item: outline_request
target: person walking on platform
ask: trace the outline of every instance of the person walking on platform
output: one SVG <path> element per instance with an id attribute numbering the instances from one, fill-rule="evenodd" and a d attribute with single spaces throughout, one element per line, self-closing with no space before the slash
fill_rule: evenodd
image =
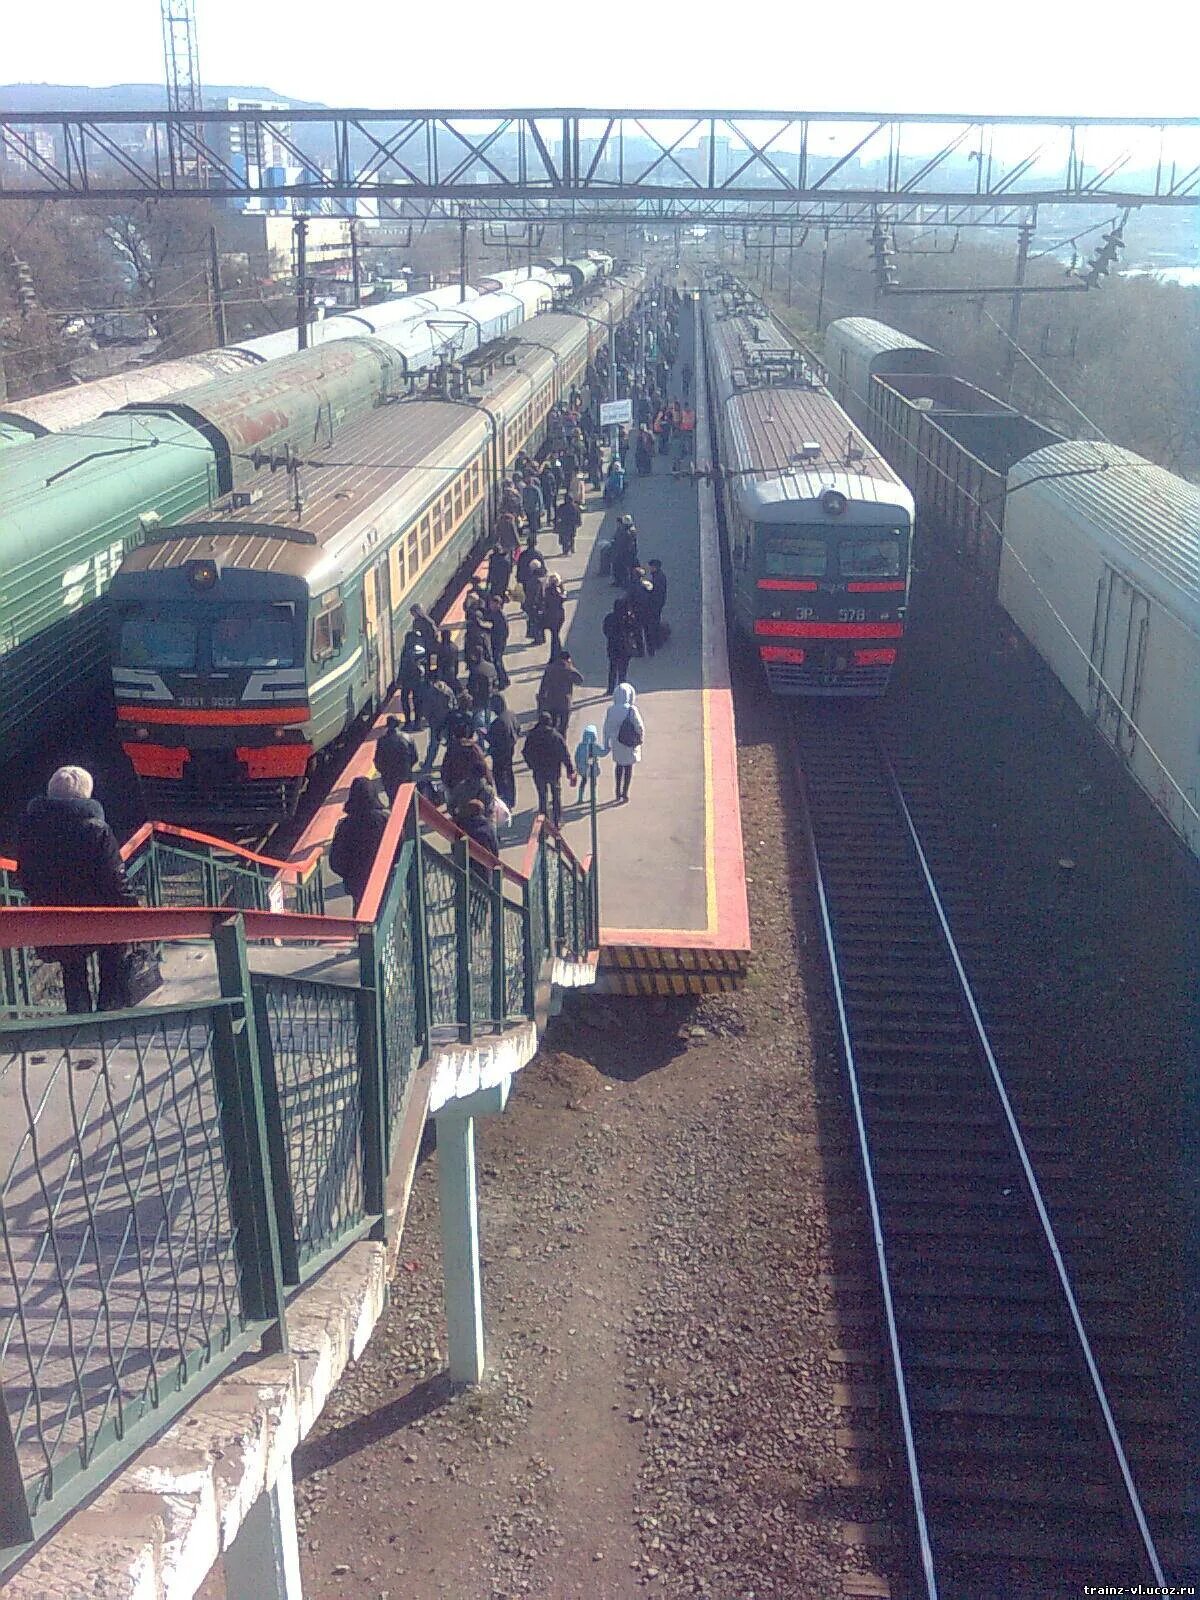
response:
<path id="1" fill-rule="evenodd" d="M 389 804 L 393 802 L 399 789 L 403 784 L 412 782 L 419 763 L 419 754 L 416 742 L 408 732 L 402 731 L 398 717 L 388 716 L 384 733 L 376 741 L 375 766 L 383 785 Z"/>
<path id="2" fill-rule="evenodd" d="M 685 400 L 689 399 L 693 374 L 693 370 L 690 362 L 685 361 L 682 366 L 681 372 L 682 394 Z"/>
<path id="3" fill-rule="evenodd" d="M 577 805 L 582 806 L 587 801 L 593 779 L 599 779 L 599 759 L 601 751 L 598 731 L 594 724 L 587 724 L 574 755 L 578 786 Z"/>
<path id="4" fill-rule="evenodd" d="M 415 604 L 410 607 L 411 626 L 409 631 L 416 633 L 428 656 L 432 656 L 436 649 L 438 637 L 437 626 L 430 614 L 420 605 Z"/>
<path id="5" fill-rule="evenodd" d="M 554 526 L 562 554 L 570 554 L 574 552 L 576 536 L 582 520 L 579 505 L 569 492 L 555 510 Z"/>
<path id="6" fill-rule="evenodd" d="M 538 546 L 536 536 L 530 535 L 516 562 L 516 580 L 523 588 L 527 587 L 529 572 L 532 564 L 542 560 L 541 552 Z"/>
<path id="7" fill-rule="evenodd" d="M 540 484 L 537 477 L 531 475 L 525 482 L 522 492 L 522 503 L 530 532 L 536 536 L 540 531 L 544 508 L 544 502 Z"/>
<path id="8" fill-rule="evenodd" d="M 565 596 L 561 577 L 555 573 L 550 573 L 547 580 L 542 609 L 542 621 L 550 636 L 550 662 L 562 653 L 561 633 L 565 623 Z"/>
<path id="9" fill-rule="evenodd" d="M 449 628 L 442 628 L 435 660 L 435 675 L 457 693 L 461 653 Z"/>
<path id="10" fill-rule="evenodd" d="M 622 596 L 615 601 L 611 611 L 605 616 L 603 624 L 609 668 L 607 692 L 611 695 L 617 683 L 627 678 L 630 661 L 634 652 L 634 625 L 629 613 L 628 600 Z"/>
<path id="11" fill-rule="evenodd" d="M 137 906 L 139 901 L 128 880 L 116 837 L 106 820 L 102 806 L 93 798 L 93 776 L 80 766 L 60 767 L 48 781 L 45 795 L 31 798 L 19 825 L 17 881 L 31 905 L 63 907 L 80 906 L 104 907 Z M 92 1012 L 89 960 L 93 946 L 66 946 L 38 950 L 44 960 L 59 962 L 66 1010 L 71 1016 Z M 122 944 L 99 945 L 99 984 L 95 1007 L 99 1011 L 126 1009 L 130 1003 L 126 946 Z"/>
<path id="12" fill-rule="evenodd" d="M 488 706 L 498 687 L 498 678 L 495 667 L 491 661 L 479 647 L 471 653 L 468 662 L 468 691 L 477 705 Z"/>
<path id="13" fill-rule="evenodd" d="M 548 457 L 541 470 L 540 481 L 544 510 L 547 517 L 552 519 L 557 502 L 560 480 L 555 462 Z"/>
<path id="14" fill-rule="evenodd" d="M 516 806 L 516 786 L 514 763 L 520 731 L 518 722 L 501 694 L 493 695 L 491 706 L 493 717 L 487 732 L 489 751 L 497 793 L 510 810 Z"/>
<path id="15" fill-rule="evenodd" d="M 539 558 L 529 565 L 525 582 L 523 607 L 527 621 L 527 638 L 529 642 L 539 645 L 545 641 L 543 612 L 547 577 L 545 563 Z"/>
<path id="16" fill-rule="evenodd" d="M 626 681 L 617 684 L 612 700 L 605 717 L 603 732 L 603 753 L 612 755 L 614 762 L 615 784 L 615 797 L 618 804 L 628 802 L 633 769 L 640 760 L 645 733 L 645 725 L 636 705 L 636 689 Z"/>
<path id="17" fill-rule="evenodd" d="M 485 755 L 476 737 L 469 719 L 455 726 L 453 737 L 442 763 L 440 774 L 443 789 L 447 797 L 465 778 L 475 777 L 490 784 L 492 775 Z"/>
<path id="18" fill-rule="evenodd" d="M 667 596 L 667 583 L 661 560 L 651 559 L 648 564 L 647 576 L 650 584 L 650 595 L 648 609 L 648 620 L 644 625 L 651 656 L 666 643 L 663 619 Z"/>
<path id="19" fill-rule="evenodd" d="M 636 565 L 631 573 L 628 597 L 637 636 L 637 647 L 635 654 L 647 654 L 652 658 L 656 654 L 657 638 L 653 623 L 653 587 L 645 569 Z"/>
<path id="20" fill-rule="evenodd" d="M 598 436 L 593 435 L 588 444 L 587 453 L 587 468 L 591 483 L 594 489 L 601 490 L 603 482 L 603 465 L 600 441 Z"/>
<path id="21" fill-rule="evenodd" d="M 497 687 L 502 691 L 508 688 L 511 680 L 504 664 L 504 656 L 509 643 L 510 631 L 502 598 L 494 593 L 489 599 L 483 618 L 487 625 L 490 637 L 490 655 L 497 674 Z"/>
<path id="22" fill-rule="evenodd" d="M 464 834 L 496 859 L 501 855 L 496 824 L 488 814 L 484 801 L 474 797 L 466 803 L 458 822 Z M 472 859 L 470 864 L 472 872 L 487 879 L 488 867 Z"/>
<path id="23" fill-rule="evenodd" d="M 636 470 L 639 476 L 646 476 L 651 474 L 653 470 L 654 440 L 653 434 L 648 426 L 639 427 L 635 445 L 635 462 Z"/>
<path id="24" fill-rule="evenodd" d="M 468 662 L 476 651 L 481 652 L 489 662 L 492 661 L 490 627 L 486 621 L 483 602 L 477 597 L 472 597 L 466 608 L 462 651 Z"/>
<path id="25" fill-rule="evenodd" d="M 335 830 L 329 850 L 330 870 L 341 879 L 353 903 L 352 915 L 356 915 L 372 871 L 388 820 L 388 809 L 373 780 L 360 775 L 352 781 L 344 813 Z"/>
<path id="26" fill-rule="evenodd" d="M 486 582 L 489 596 L 499 597 L 502 602 L 507 599 L 509 587 L 512 578 L 513 562 L 512 556 L 503 550 L 499 544 L 494 544 L 489 554 Z"/>
<path id="27" fill-rule="evenodd" d="M 556 730 L 549 712 L 542 711 L 537 723 L 526 737 L 523 746 L 523 754 L 534 780 L 539 814 L 548 817 L 557 828 L 562 825 L 562 776 L 565 770 L 569 782 L 574 782 L 576 777 L 569 750 L 562 734 Z"/>
<path id="28" fill-rule="evenodd" d="M 537 696 L 538 710 L 550 713 L 554 725 L 565 737 L 569 724 L 574 690 L 583 684 L 583 676 L 575 667 L 569 652 L 563 651 L 551 659 L 544 670 Z"/>
<path id="29" fill-rule="evenodd" d="M 614 587 L 627 588 L 633 568 L 638 564 L 637 532 L 632 516 L 623 513 L 618 519 L 612 542 L 611 555 L 612 582 Z"/>
<path id="30" fill-rule="evenodd" d="M 425 647 L 416 631 L 412 630 L 407 634 L 402 649 L 398 677 L 401 699 L 401 707 L 407 728 L 419 727 L 420 713 L 419 706 L 421 687 L 425 679 L 429 659 Z"/>
<path id="31" fill-rule="evenodd" d="M 501 496 L 501 511 L 511 514 L 518 519 L 524 510 L 520 491 L 511 480 L 504 480 Z"/>
<path id="32" fill-rule="evenodd" d="M 418 701 L 418 708 L 429 729 L 429 740 L 425 763 L 430 770 L 434 766 L 440 746 L 449 741 L 449 721 L 457 706 L 457 697 L 453 689 L 439 679 L 427 677 L 423 682 Z"/>
<path id="33" fill-rule="evenodd" d="M 519 521 L 516 514 L 508 510 L 501 510 L 495 518 L 493 533 L 495 542 L 511 557 L 515 557 L 520 545 Z"/>

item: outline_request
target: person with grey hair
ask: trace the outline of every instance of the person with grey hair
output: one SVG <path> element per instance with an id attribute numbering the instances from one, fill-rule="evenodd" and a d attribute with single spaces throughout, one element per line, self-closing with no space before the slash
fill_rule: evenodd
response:
<path id="1" fill-rule="evenodd" d="M 139 902 L 128 880 L 118 843 L 93 792 L 93 776 L 80 766 L 60 767 L 48 781 L 46 795 L 32 798 L 20 822 L 18 881 L 30 904 L 59 907 L 102 907 L 135 906 Z M 67 1013 L 84 1014 L 93 1010 L 88 960 L 94 948 L 99 950 L 99 987 L 96 1010 L 124 1009 L 130 1003 L 125 944 L 69 946 L 38 950 L 43 959 L 57 961 L 61 968 Z"/>

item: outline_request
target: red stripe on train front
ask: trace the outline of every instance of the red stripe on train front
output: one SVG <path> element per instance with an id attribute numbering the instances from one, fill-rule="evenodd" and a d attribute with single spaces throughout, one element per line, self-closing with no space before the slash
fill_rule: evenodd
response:
<path id="1" fill-rule="evenodd" d="M 755 634 L 764 637 L 821 639 L 877 639 L 900 638 L 903 634 L 903 623 L 893 622 L 831 623 L 790 621 L 781 619 L 757 619 L 754 625 Z"/>
<path id="2" fill-rule="evenodd" d="M 185 726 L 222 726 L 301 723 L 310 719 L 307 705 L 278 708 L 272 707 L 214 710 L 167 706 L 121 705 L 117 709 L 118 719 L 143 723 L 170 724 Z"/>
<path id="3" fill-rule="evenodd" d="M 767 578 L 757 580 L 757 588 L 761 590 L 812 592 L 816 592 L 820 586 L 816 581 Z"/>
<path id="4" fill-rule="evenodd" d="M 854 593 L 904 592 L 907 586 L 905 580 L 890 580 L 886 581 L 856 581 L 847 583 L 847 591 Z"/>

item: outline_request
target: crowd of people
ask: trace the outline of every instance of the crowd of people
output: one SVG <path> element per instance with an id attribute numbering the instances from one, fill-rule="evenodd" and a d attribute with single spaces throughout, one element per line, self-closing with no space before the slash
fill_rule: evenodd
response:
<path id="1" fill-rule="evenodd" d="M 630 678 L 633 661 L 654 656 L 670 638 L 666 620 L 667 578 L 661 559 L 642 560 L 633 516 L 619 514 L 603 563 L 617 594 L 603 622 L 610 701 L 599 724 L 588 723 L 572 749 L 570 730 L 576 692 L 585 681 L 564 642 L 567 590 L 542 541 L 554 538 L 561 556 L 573 554 L 590 484 L 610 504 L 624 495 L 626 454 L 648 433 L 664 456 L 680 438 L 690 447 L 696 415 L 687 402 L 692 374 L 686 362 L 679 370 L 683 400 L 664 398 L 678 351 L 677 319 L 683 297 L 669 288 L 654 296 L 635 331 L 621 330 L 617 340 L 618 384 L 634 398 L 634 416 L 646 419 L 635 440 L 627 427 L 608 445 L 598 422 L 598 399 L 608 388 L 608 352 L 601 350 L 583 385 L 550 410 L 541 451 L 519 453 L 503 486 L 485 571 L 471 582 L 460 633 L 438 625 L 422 607 L 413 605 L 399 663 L 400 715 L 390 717 L 377 741 L 375 762 L 383 794 L 370 779 L 355 780 L 332 844 L 329 860 L 358 906 L 391 802 L 403 784 L 414 782 L 475 841 L 495 855 L 517 804 L 517 759 L 522 757 L 532 780 L 536 811 L 558 827 L 569 804 L 584 807 L 607 759 L 613 764 L 613 804 L 626 804 L 647 731 Z M 536 720 L 524 731 L 507 701 L 513 600 L 519 603 L 527 645 L 547 648 L 536 693 Z M 429 735 L 424 759 L 414 736 L 423 728 Z"/>

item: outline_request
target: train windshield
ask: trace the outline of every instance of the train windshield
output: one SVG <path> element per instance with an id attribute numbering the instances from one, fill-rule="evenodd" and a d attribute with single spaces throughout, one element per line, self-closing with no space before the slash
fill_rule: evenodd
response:
<path id="1" fill-rule="evenodd" d="M 121 623 L 117 655 L 120 664 L 131 667 L 190 669 L 197 665 L 198 622 L 195 613 L 177 607 L 140 608 L 126 614 Z"/>
<path id="2" fill-rule="evenodd" d="M 216 670 L 239 668 L 280 668 L 294 666 L 294 607 L 290 602 L 270 605 L 245 606 L 227 611 L 214 619 L 211 636 L 212 664 Z"/>
<path id="3" fill-rule="evenodd" d="M 821 535 L 806 536 L 801 530 L 768 526 L 764 529 L 766 536 L 763 548 L 763 570 L 765 575 L 775 577 L 818 578 L 826 575 L 828 564 L 828 544 Z"/>
<path id="4" fill-rule="evenodd" d="M 903 537 L 899 529 L 861 534 L 841 542 L 839 550 L 839 568 L 841 577 L 855 579 L 879 578 L 884 579 L 903 577 Z"/>

